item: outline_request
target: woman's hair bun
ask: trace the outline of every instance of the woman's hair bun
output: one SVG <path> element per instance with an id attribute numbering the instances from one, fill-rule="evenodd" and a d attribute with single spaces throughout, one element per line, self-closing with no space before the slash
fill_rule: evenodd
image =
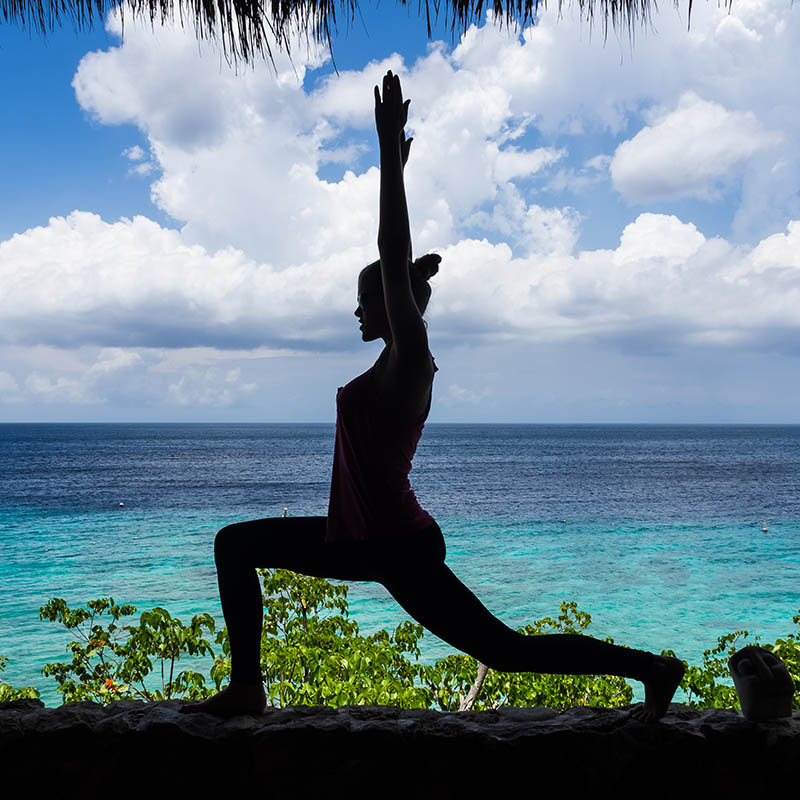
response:
<path id="1" fill-rule="evenodd" d="M 428 280 L 438 273 L 441 260 L 441 256 L 435 253 L 429 253 L 415 260 L 412 266 L 414 272 L 423 279 Z"/>

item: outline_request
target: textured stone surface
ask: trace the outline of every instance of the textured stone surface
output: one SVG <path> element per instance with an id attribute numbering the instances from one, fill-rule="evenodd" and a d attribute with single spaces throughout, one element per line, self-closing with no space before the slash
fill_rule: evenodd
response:
<path id="1" fill-rule="evenodd" d="M 261 716 L 221 720 L 205 714 L 180 715 L 181 700 L 150 703 L 123 700 L 105 707 L 88 702 L 47 709 L 36 699 L 0 704 L 0 760 L 7 773 L 27 776 L 16 797 L 35 796 L 44 787 L 69 787 L 78 794 L 103 788 L 123 795 L 155 790 L 176 792 L 263 787 L 269 794 L 291 791 L 294 796 L 421 797 L 534 796 L 544 790 L 566 793 L 566 787 L 600 792 L 603 784 L 634 792 L 676 790 L 686 796 L 687 786 L 739 792 L 745 787 L 765 788 L 800 779 L 800 711 L 785 721 L 750 723 L 735 711 L 693 709 L 675 704 L 661 723 L 650 725 L 635 722 L 624 709 L 575 708 L 560 714 L 548 709 L 512 709 L 454 714 L 387 707 L 298 707 L 268 710 Z"/>

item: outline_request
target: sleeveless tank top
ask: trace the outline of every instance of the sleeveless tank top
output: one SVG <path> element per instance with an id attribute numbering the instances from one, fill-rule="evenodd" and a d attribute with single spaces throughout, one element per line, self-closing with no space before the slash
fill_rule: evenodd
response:
<path id="1" fill-rule="evenodd" d="M 330 496 L 325 542 L 380 540 L 423 530 L 435 521 L 419 504 L 408 479 L 414 454 L 430 409 L 430 398 L 424 414 L 416 420 L 403 420 L 391 411 L 379 408 L 373 385 L 374 366 L 338 390 L 336 432 Z"/>

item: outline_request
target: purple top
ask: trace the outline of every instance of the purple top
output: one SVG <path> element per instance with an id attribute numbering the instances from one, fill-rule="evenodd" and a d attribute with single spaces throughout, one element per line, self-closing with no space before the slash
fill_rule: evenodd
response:
<path id="1" fill-rule="evenodd" d="M 330 496 L 325 540 L 329 542 L 375 540 L 421 531 L 435 521 L 418 503 L 408 477 L 417 445 L 430 409 L 430 399 L 423 415 L 416 421 L 405 421 L 394 412 L 378 408 L 372 382 L 374 366 L 338 390 L 336 434 Z"/>

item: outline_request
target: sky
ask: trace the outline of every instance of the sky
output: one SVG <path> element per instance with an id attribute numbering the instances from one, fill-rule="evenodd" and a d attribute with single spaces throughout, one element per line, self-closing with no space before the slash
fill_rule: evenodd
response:
<path id="1" fill-rule="evenodd" d="M 210 42 L 198 43 L 192 27 L 121 24 L 114 13 L 88 33 L 62 28 L 44 38 L 12 25 L 0 25 L 0 78 L 3 102 L 0 210 L 0 422 L 209 421 L 252 422 L 333 422 L 336 389 L 371 365 L 381 345 L 361 342 L 355 312 L 357 273 L 377 256 L 379 175 L 372 88 L 388 68 L 399 74 L 410 104 L 408 133 L 414 137 L 406 178 L 414 252 L 443 256 L 427 315 L 430 346 L 438 365 L 431 422 L 800 423 L 800 83 L 796 78 L 800 10 L 788 0 L 736 0 L 730 11 L 712 2 L 695 2 L 688 30 L 685 10 L 666 3 L 632 39 L 591 26 L 574 12 L 543 11 L 535 26 L 509 30 L 488 17 L 456 37 L 441 19 L 428 40 L 424 18 L 389 3 L 365 5 L 352 26 L 341 25 L 331 53 L 297 40 L 288 56 L 233 68 Z"/>

